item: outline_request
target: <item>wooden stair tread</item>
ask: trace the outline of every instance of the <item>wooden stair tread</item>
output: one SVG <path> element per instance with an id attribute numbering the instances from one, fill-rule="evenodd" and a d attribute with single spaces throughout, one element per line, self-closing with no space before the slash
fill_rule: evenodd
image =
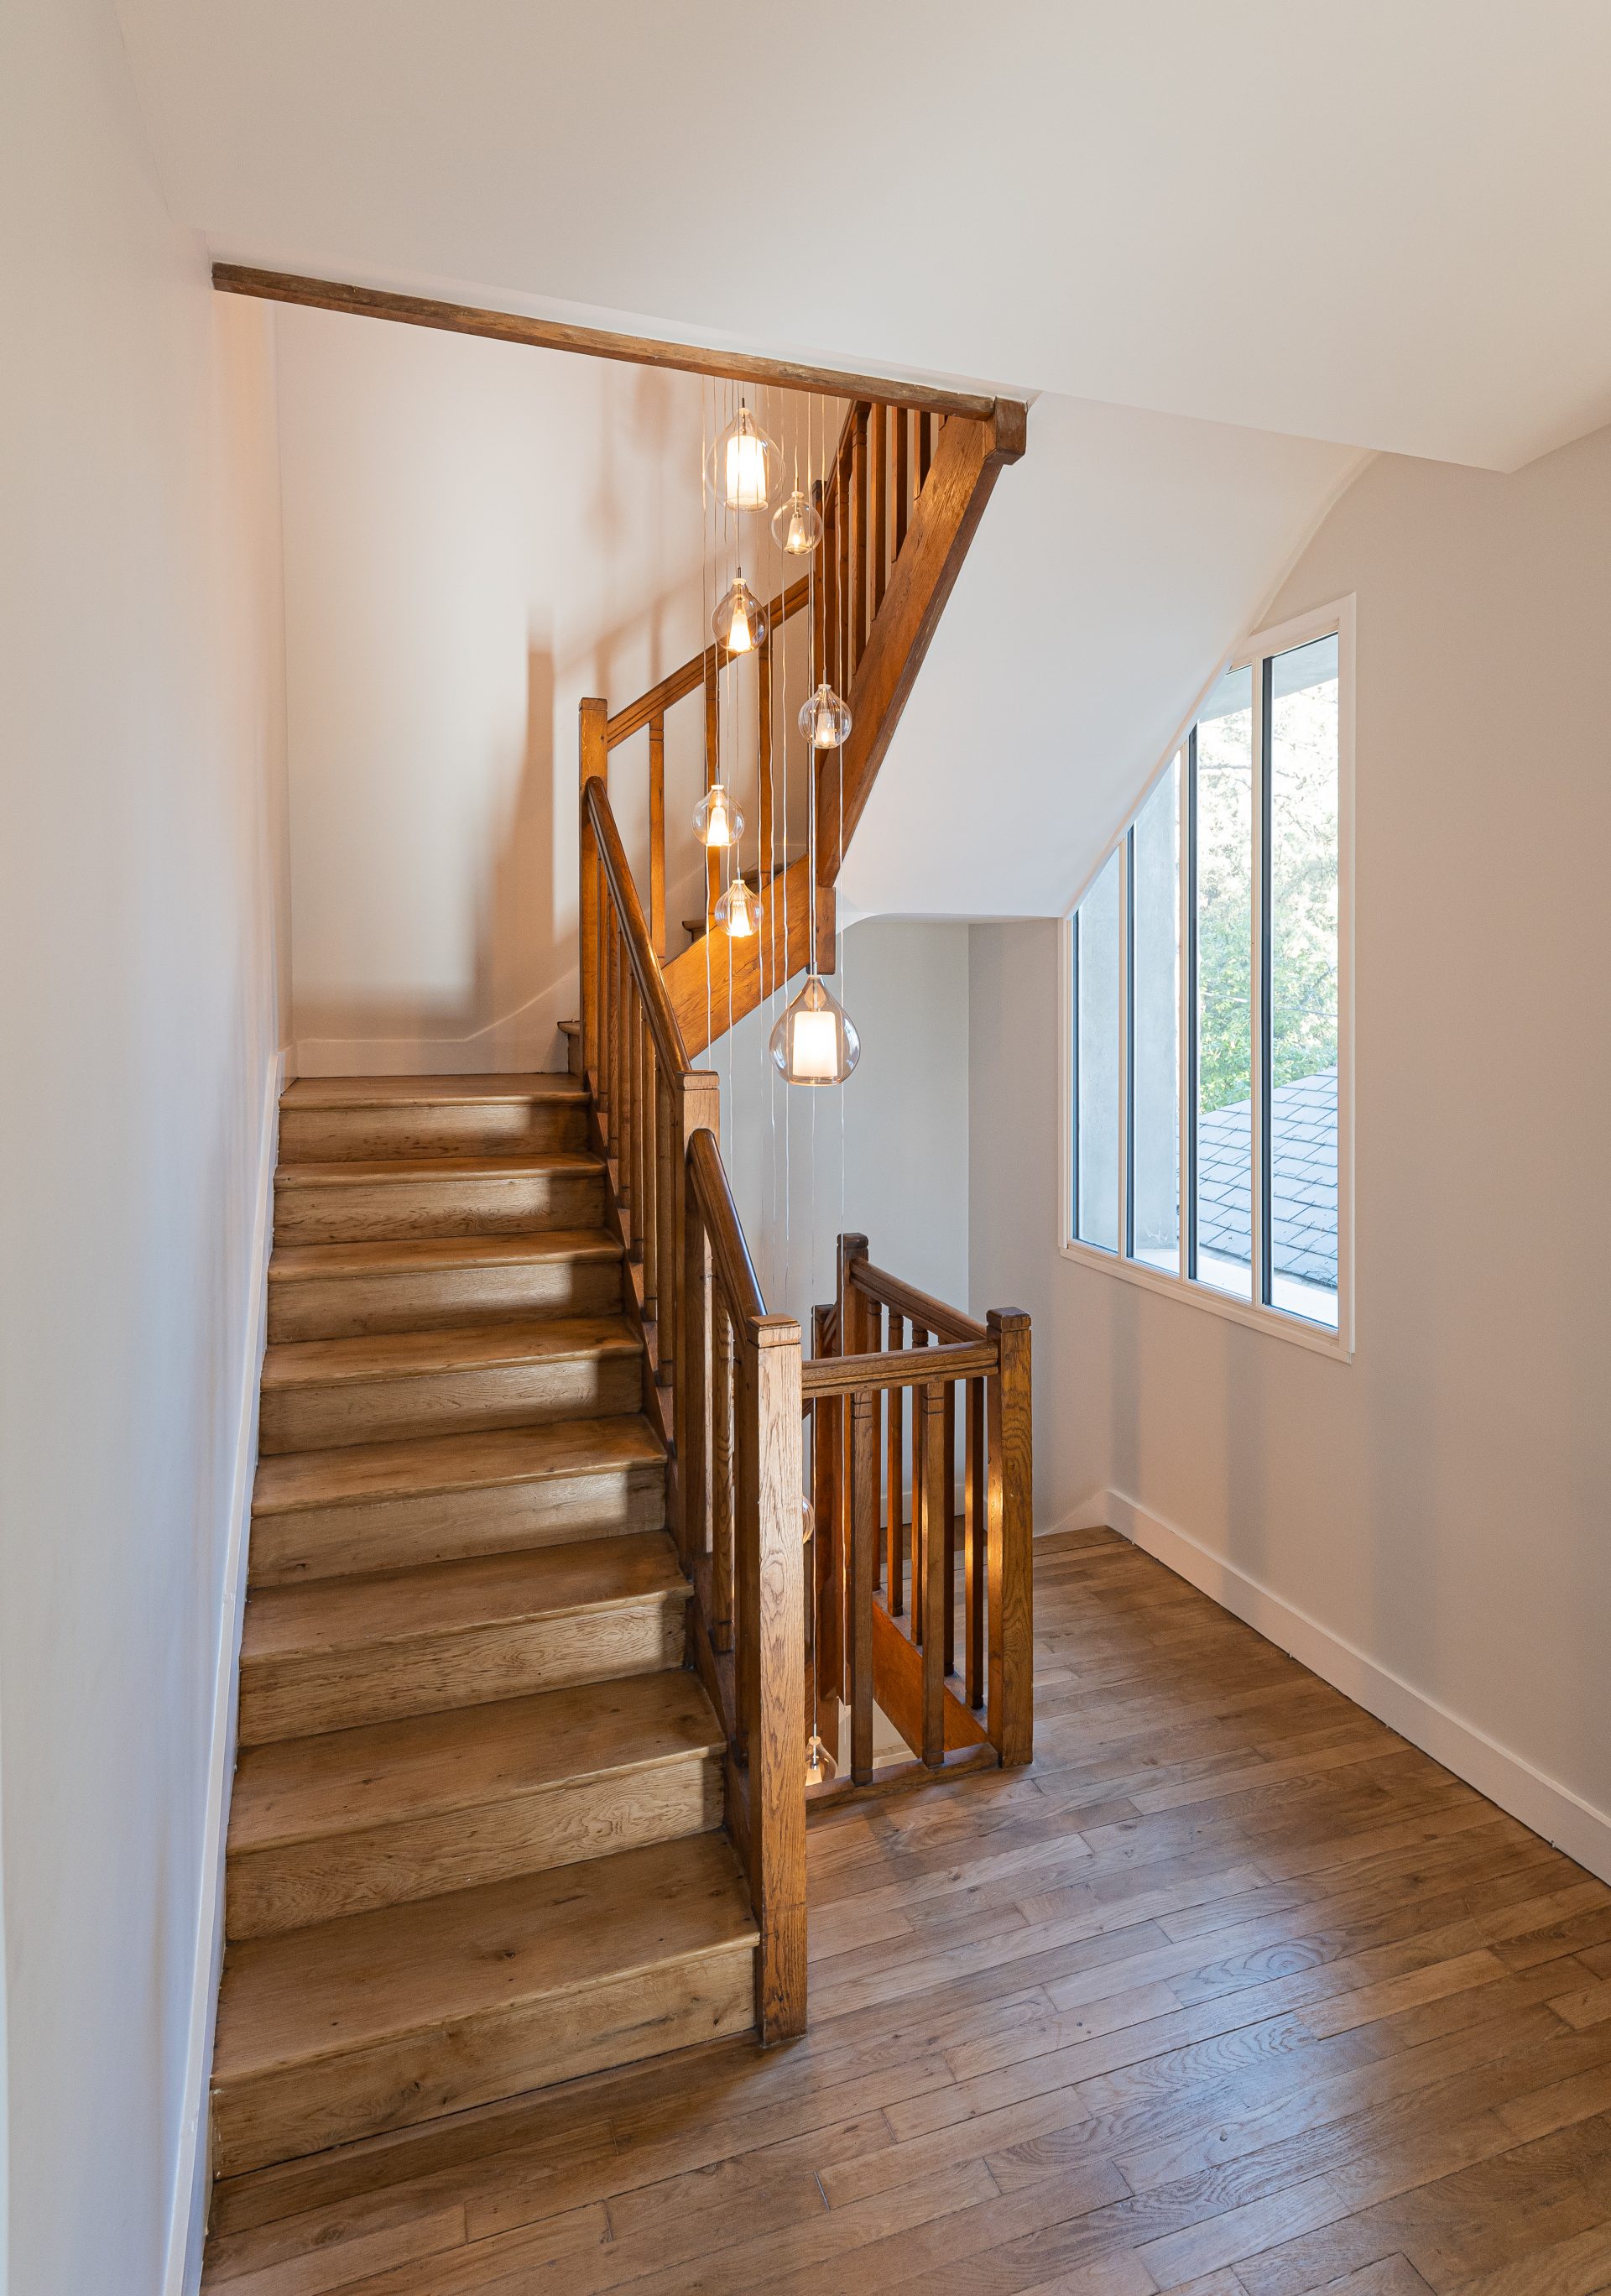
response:
<path id="1" fill-rule="evenodd" d="M 262 1382 L 264 1392 L 350 1382 L 380 1381 L 521 1363 L 549 1363 L 637 1354 L 642 1343 L 625 1316 L 582 1317 L 529 1318 L 336 1339 L 274 1342 L 266 1349 Z"/>
<path id="2" fill-rule="evenodd" d="M 312 1187 L 362 1185 L 387 1183 L 416 1185 L 423 1181 L 474 1178 L 522 1178 L 540 1175 L 590 1177 L 603 1171 L 603 1160 L 590 1152 L 552 1149 L 525 1153 L 487 1156 L 446 1153 L 422 1157 L 282 1162 L 276 1169 L 279 1184 Z"/>
<path id="3" fill-rule="evenodd" d="M 691 1671 L 674 1669 L 540 1693 L 533 1695 L 247 1748 L 241 1757 L 233 1788 L 228 1841 L 232 1856 L 444 1812 L 457 1811 L 569 1783 L 724 1752 L 726 1743 L 705 1690 Z"/>
<path id="4" fill-rule="evenodd" d="M 669 1538 L 660 1531 L 626 1534 L 566 1545 L 477 1556 L 399 1570 L 256 1589 L 246 1605 L 241 1650 L 243 1666 L 265 1660 L 374 1646 L 544 1618 L 580 1615 L 652 1602 L 685 1602 L 689 1590 Z"/>
<path id="5" fill-rule="evenodd" d="M 259 1464 L 254 1492 L 253 1514 L 275 1514 L 345 1504 L 364 1504 L 412 1496 L 474 1490 L 508 1483 L 665 1465 L 665 1447 L 646 1419 L 641 1415 L 593 1418 L 536 1426 L 380 1442 L 267 1456 Z"/>
<path id="6" fill-rule="evenodd" d="M 519 2005 L 753 1943 L 756 1932 L 732 1850 L 721 1834 L 702 1833 L 440 1897 L 364 1913 L 234 1945 L 226 1958 L 219 2001 L 214 2077 L 219 2086 L 364 2049 L 395 2038 L 516 2009 Z"/>
<path id="7" fill-rule="evenodd" d="M 602 1228 L 547 1230 L 504 1234 L 387 1239 L 377 1241 L 277 1246 L 271 1255 L 268 1272 L 271 1283 L 352 1275 L 433 1273 L 454 1269 L 620 1259 L 623 1248 L 619 1240 Z"/>
<path id="8" fill-rule="evenodd" d="M 281 1095 L 281 1106 L 334 1109 L 393 1105 L 418 1105 L 542 1101 L 584 1101 L 586 1095 L 583 1081 L 565 1072 L 530 1072 L 523 1073 L 297 1079 Z"/>

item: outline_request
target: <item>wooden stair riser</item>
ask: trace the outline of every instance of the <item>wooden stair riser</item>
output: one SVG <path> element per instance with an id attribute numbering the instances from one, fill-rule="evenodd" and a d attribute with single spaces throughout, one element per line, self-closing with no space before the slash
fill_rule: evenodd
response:
<path id="1" fill-rule="evenodd" d="M 407 1568 L 481 1554 L 571 1543 L 588 1538 L 659 1530 L 665 1523 L 666 1495 L 664 1465 L 539 1480 L 253 1516 L 249 1552 L 250 1583 L 255 1587 Z"/>
<path id="2" fill-rule="evenodd" d="M 641 1409 L 643 1399 L 643 1371 L 639 1356 L 626 1353 L 556 1361 L 487 1365 L 381 1379 L 335 1381 L 300 1387 L 267 1388 L 262 1397 L 259 1447 L 267 1455 L 630 1413 Z"/>
<path id="3" fill-rule="evenodd" d="M 283 1165 L 276 1177 L 275 1242 L 285 1244 L 536 1233 L 551 1228 L 598 1226 L 604 1219 L 604 1182 L 598 1169 L 489 1176 L 444 1173 L 439 1176 L 308 1181 Z"/>
<path id="4" fill-rule="evenodd" d="M 619 1256 L 380 1274 L 301 1277 L 288 1281 L 269 1280 L 267 1338 L 273 1342 L 450 1328 L 535 1316 L 566 1316 L 619 1313 L 624 1286 Z"/>
<path id="5" fill-rule="evenodd" d="M 681 1666 L 685 1644 L 685 1598 L 670 1595 L 601 1609 L 431 1632 L 348 1648 L 241 1657 L 239 1738 L 242 1746 L 525 1695 L 535 1692 Z"/>
<path id="6" fill-rule="evenodd" d="M 279 1153 L 282 1162 L 424 1157 L 438 1154 L 477 1155 L 535 1154 L 554 1150 L 581 1151 L 586 1147 L 586 1103 L 578 1095 L 561 1100 L 532 1102 L 468 1101 L 447 1104 L 404 1103 L 350 1109 L 285 1107 L 280 1117 Z"/>
<path id="7" fill-rule="evenodd" d="M 525 2002 L 356 2050 L 215 2084 L 211 2125 L 216 2173 L 230 2175 L 457 2112 L 529 2089 L 746 2031 L 754 2024 L 754 1946 L 741 1942 L 694 1959 L 633 1972 L 573 1994 Z"/>
<path id="8" fill-rule="evenodd" d="M 232 1939 L 277 1933 L 348 1914 L 361 1913 L 716 1829 L 724 1822 L 725 1751 L 712 1751 L 629 1771 L 605 1772 L 469 1809 L 456 1809 L 229 1857 L 226 1935 Z"/>

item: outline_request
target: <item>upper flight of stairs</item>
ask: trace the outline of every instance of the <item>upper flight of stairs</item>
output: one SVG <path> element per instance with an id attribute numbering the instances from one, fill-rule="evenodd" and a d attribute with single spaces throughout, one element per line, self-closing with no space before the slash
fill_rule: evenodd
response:
<path id="1" fill-rule="evenodd" d="M 666 1451 L 644 1406 L 645 1354 L 584 1087 L 568 1076 L 301 1081 L 285 1094 L 240 1689 L 240 1744 L 226 1857 L 226 1946 L 213 2073 L 213 2161 L 225 2177 L 753 2025 L 756 1927 L 723 1824 L 726 1745 L 705 1691 L 684 1665 L 687 1583 L 666 1527 Z"/>

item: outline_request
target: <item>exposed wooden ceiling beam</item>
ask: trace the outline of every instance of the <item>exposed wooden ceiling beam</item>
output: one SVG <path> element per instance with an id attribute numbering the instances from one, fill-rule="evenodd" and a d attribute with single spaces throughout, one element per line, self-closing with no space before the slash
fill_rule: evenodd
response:
<path id="1" fill-rule="evenodd" d="M 994 416 L 995 398 L 917 385 L 907 381 L 620 333 L 494 309 L 429 299 L 312 277 L 218 263 L 213 266 L 213 285 L 223 291 L 541 348 L 874 402 L 983 421 Z"/>

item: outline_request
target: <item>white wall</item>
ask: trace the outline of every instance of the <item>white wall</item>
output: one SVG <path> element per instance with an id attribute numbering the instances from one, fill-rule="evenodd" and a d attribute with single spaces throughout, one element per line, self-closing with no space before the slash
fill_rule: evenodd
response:
<path id="1" fill-rule="evenodd" d="M 1395 458 L 1369 467 L 1327 521 L 1276 602 L 1274 619 L 1357 593 L 1357 1357 L 1345 1365 L 1059 1257 L 1059 930 L 1053 922 L 975 927 L 971 939 L 971 1252 L 975 1293 L 1015 1292 L 1035 1319 L 1037 1515 L 1043 1529 L 1092 1509 L 1136 1535 L 1603 1874 L 1611 1874 L 1611 1236 L 1601 1210 L 1611 1114 L 1611 980 L 1605 959 L 1606 857 L 1611 843 L 1604 664 L 1611 596 L 1611 430 L 1504 478 Z"/>
<path id="2" fill-rule="evenodd" d="M 225 1745 L 215 1694 L 231 1678 L 232 1566 L 250 1461 L 257 1378 L 255 1270 L 272 1133 L 281 933 L 274 889 L 282 825 L 271 335 L 263 316 L 217 301 L 198 243 L 170 223 L 148 160 L 111 11 L 99 0 L 15 0 L 0 19 L 0 205 L 10 333 L 0 392 L 0 742 L 5 801 L 0 886 L 0 1732 L 10 2206 L 5 2247 L 13 2296 L 153 2296 L 185 2248 L 194 2184 L 184 2117 L 199 2094 L 213 1934 L 208 1890 Z"/>
<path id="3" fill-rule="evenodd" d="M 576 1013 L 577 703 L 595 693 L 618 709 L 699 650 L 716 597 L 702 560 L 701 455 L 737 394 L 698 377 L 289 308 L 277 314 L 284 495 L 296 1042 L 303 1073 L 562 1066 L 557 1021 Z M 666 719 L 671 951 L 684 946 L 677 921 L 703 906 L 690 817 L 703 787 L 701 701 L 696 693 Z M 634 863 L 646 848 L 647 734 L 616 753 L 611 796 Z M 766 595 L 781 584 L 782 562 L 758 519 L 712 537 Z M 724 750 L 748 760 L 755 738 L 742 689 L 724 679 Z M 767 392 L 756 409 L 776 435 L 805 403 Z M 806 625 L 786 626 L 797 685 Z"/>
<path id="4" fill-rule="evenodd" d="M 788 999 L 781 993 L 717 1043 L 710 1061 L 723 1078 L 723 1153 L 768 1308 L 799 1317 L 809 1353 L 811 1307 L 834 1299 L 836 1238 L 841 1231 L 865 1233 L 872 1260 L 951 1304 L 966 1307 L 968 1288 L 969 1133 L 968 926 L 880 918 L 854 924 L 841 936 L 839 972 L 829 981 L 862 1037 L 862 1061 L 842 1090 L 790 1086 L 780 1076 L 767 1051 L 769 1034 Z"/>

